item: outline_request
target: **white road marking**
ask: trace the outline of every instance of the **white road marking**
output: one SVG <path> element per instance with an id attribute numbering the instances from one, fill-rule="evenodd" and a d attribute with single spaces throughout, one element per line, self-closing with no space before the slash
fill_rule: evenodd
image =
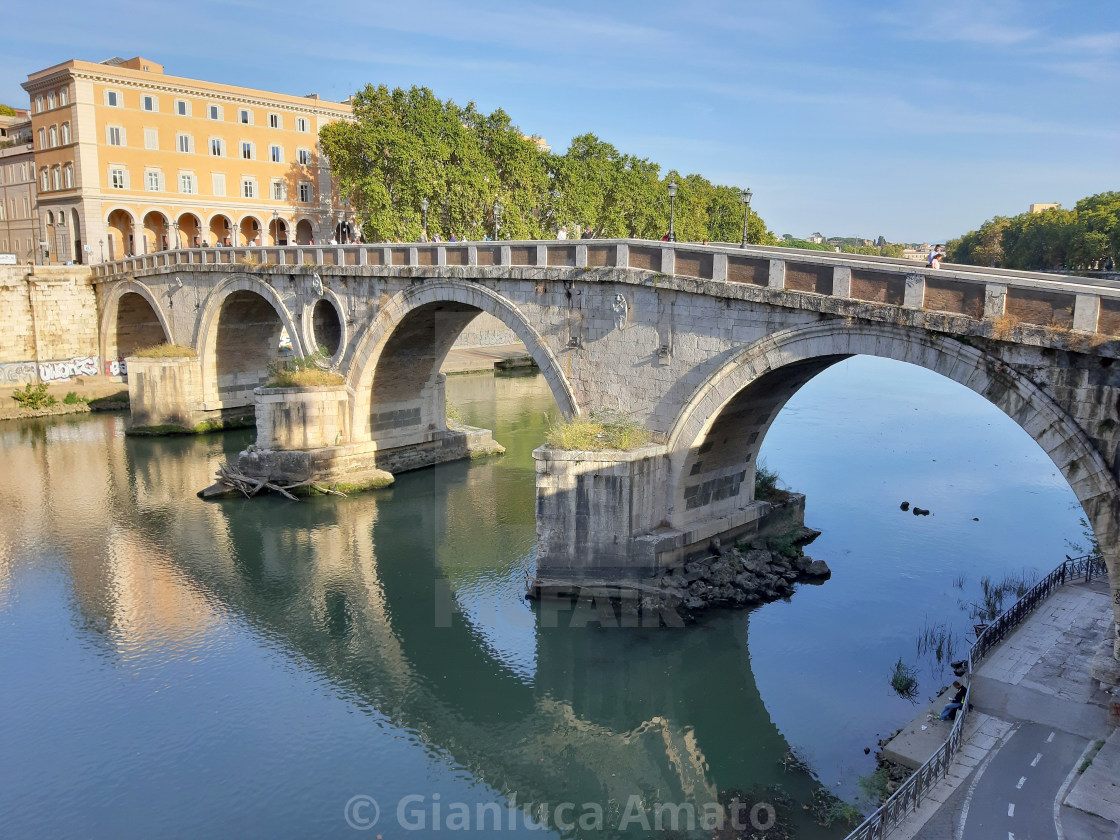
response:
<path id="1" fill-rule="evenodd" d="M 1015 724 L 1004 735 L 994 747 L 988 753 L 976 769 L 975 773 L 964 800 L 954 836 L 956 840 L 962 840 L 965 826 L 972 799 L 980 780 L 989 764 L 998 752 L 1019 729 L 1020 724 Z"/>
<path id="2" fill-rule="evenodd" d="M 1008 808 L 1007 817 L 1013 817 L 1014 815 L 1015 806 L 1014 803 L 1009 803 Z"/>
<path id="3" fill-rule="evenodd" d="M 1045 743 L 1051 743 L 1053 740 L 1055 736 L 1055 732 L 1051 732 L 1047 738 Z"/>
<path id="4" fill-rule="evenodd" d="M 1019 781 L 1016 786 L 1017 789 L 1022 789 L 1026 781 L 1026 777 L 1021 777 Z"/>
<path id="5" fill-rule="evenodd" d="M 1033 767 L 1037 766 L 1042 757 L 1042 753 L 1038 753 L 1032 761 L 1030 766 Z"/>

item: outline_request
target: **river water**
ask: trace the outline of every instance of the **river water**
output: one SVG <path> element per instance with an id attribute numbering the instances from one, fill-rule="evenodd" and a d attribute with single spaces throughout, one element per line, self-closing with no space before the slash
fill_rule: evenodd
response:
<path id="1" fill-rule="evenodd" d="M 506 456 L 403 474 L 391 489 L 349 498 L 198 500 L 217 464 L 252 441 L 250 431 L 194 438 L 126 439 L 122 416 L 96 415 L 0 424 L 0 836 L 7 838 L 426 836 L 435 827 L 519 836 L 641 837 L 655 801 L 695 808 L 736 795 L 750 806 L 766 802 L 805 839 L 843 837 L 844 828 L 818 826 L 824 807 L 861 802 L 858 778 L 875 768 L 863 749 L 911 718 L 952 675 L 915 645 L 922 627 L 944 624 L 955 632 L 953 658 L 963 655 L 970 622 L 962 603 L 979 600 L 981 577 L 1052 568 L 1082 535 L 1075 498 L 1052 464 L 1017 426 L 973 393 L 926 370 L 860 357 L 829 369 L 797 394 L 772 426 L 760 459 L 807 498 L 807 523 L 824 533 L 807 551 L 833 568 L 833 579 L 752 611 L 716 613 L 683 630 L 601 628 L 565 615 L 554 621 L 521 598 L 534 561 L 534 476 L 531 455 L 557 411 L 541 377 L 453 376 L 447 392 L 469 423 L 493 428 Z M 918 705 L 896 696 L 887 682 L 899 658 L 919 672 Z M 931 510 L 925 517 L 899 511 L 902 500 Z M 525 807 L 548 826 L 540 832 L 523 816 Z"/>

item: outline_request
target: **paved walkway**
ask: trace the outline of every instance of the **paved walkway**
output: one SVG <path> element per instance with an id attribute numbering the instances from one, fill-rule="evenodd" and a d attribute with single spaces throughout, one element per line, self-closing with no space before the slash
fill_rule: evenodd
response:
<path id="1" fill-rule="evenodd" d="M 1099 580 L 1089 584 L 1070 584 L 1058 590 L 980 665 L 972 679 L 973 712 L 966 723 L 963 746 L 947 777 L 935 786 L 922 806 L 891 838 L 926 840 L 1120 840 L 1120 730 L 1107 734 L 1107 696 L 1089 676 L 1092 655 L 1110 628 L 1112 615 L 1107 582 Z M 1092 758 L 1089 768 L 1079 773 L 1082 764 Z M 948 732 L 949 723 L 935 723 L 939 727 Z"/>
<path id="2" fill-rule="evenodd" d="M 528 358 L 529 354 L 523 344 L 477 347 L 453 347 L 447 356 L 441 368 L 442 373 L 449 374 L 482 371 L 493 372 L 495 362 L 520 358 Z"/>

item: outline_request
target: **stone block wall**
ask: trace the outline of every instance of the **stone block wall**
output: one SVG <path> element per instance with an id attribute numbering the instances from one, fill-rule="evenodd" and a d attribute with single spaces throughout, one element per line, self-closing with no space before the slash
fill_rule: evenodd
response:
<path id="1" fill-rule="evenodd" d="M 76 376 L 91 376 L 103 372 L 99 354 L 97 304 L 90 270 L 84 267 L 0 266 L 0 374 L 0 382 L 7 383 L 66 381 Z"/>

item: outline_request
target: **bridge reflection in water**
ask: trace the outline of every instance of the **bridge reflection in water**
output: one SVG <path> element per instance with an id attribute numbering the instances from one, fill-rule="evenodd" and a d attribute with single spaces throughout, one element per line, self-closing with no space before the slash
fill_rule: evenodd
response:
<path id="1" fill-rule="evenodd" d="M 93 698 L 80 723 L 118 738 L 138 725 L 158 736 L 137 755 L 116 757 L 72 799 L 54 789 L 20 790 L 26 828 L 82 824 L 120 835 L 247 824 L 255 833 L 294 837 L 345 829 L 341 807 L 354 792 L 377 795 L 389 821 L 398 795 L 443 793 L 443 800 L 600 803 L 609 816 L 634 794 L 647 801 L 707 803 L 729 788 L 756 793 L 775 783 L 802 802 L 818 787 L 807 774 L 781 768 L 789 747 L 770 719 L 751 674 L 745 613 L 728 634 L 700 626 L 682 632 L 541 626 L 520 595 L 534 539 L 532 447 L 541 443 L 553 404 L 546 392 L 527 393 L 521 380 L 486 380 L 465 409 L 472 415 L 495 410 L 509 457 L 487 464 L 456 463 L 401 476 L 391 491 L 347 499 L 198 501 L 192 493 L 207 483 L 217 462 L 249 441 L 245 435 L 183 439 L 123 439 L 117 418 L 33 424 L 6 433 L 3 456 L 10 473 L 36 477 L 33 493 L 0 492 L 14 516 L 0 527 L 9 576 L 32 574 L 28 565 L 58 554 L 84 644 L 94 644 L 111 670 L 136 673 L 166 658 L 187 662 L 182 683 L 160 688 L 179 697 L 178 717 L 128 708 L 127 696 Z M 313 718 L 324 703 L 307 701 L 307 686 L 366 714 L 347 729 L 363 742 L 339 747 L 328 722 Z M 105 759 L 86 735 L 52 753 L 29 753 L 30 778 L 51 779 L 55 762 Z M 182 790 L 175 806 L 154 810 L 146 798 L 152 786 Z M 244 743 L 217 743 L 231 732 L 210 722 L 221 717 L 243 722 L 232 731 L 256 730 Z M 131 822 L 107 812 L 80 813 L 99 800 L 114 800 Z M 225 761 L 234 763 L 223 785 L 204 780 Z M 449 616 L 436 614 L 448 591 L 456 608 Z M 36 740 L 25 733 L 10 743 L 28 746 Z M 11 581 L 0 578 L 0 606 Z M 221 696 L 219 709 L 203 705 Z"/>

